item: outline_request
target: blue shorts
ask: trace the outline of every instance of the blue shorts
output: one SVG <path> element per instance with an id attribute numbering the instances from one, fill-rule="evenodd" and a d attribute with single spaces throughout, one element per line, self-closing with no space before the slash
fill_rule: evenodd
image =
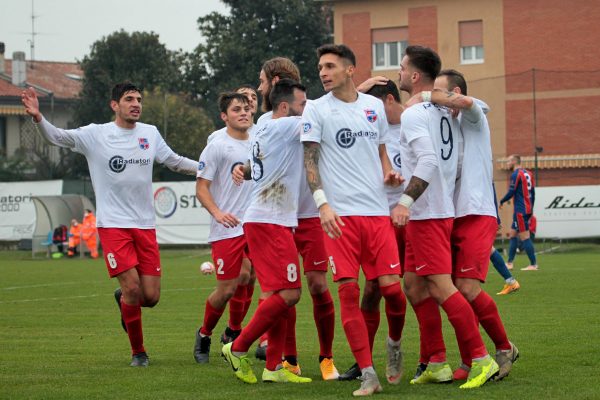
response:
<path id="1" fill-rule="evenodd" d="M 520 233 L 522 232 L 529 231 L 529 222 L 531 215 L 532 214 L 514 213 L 513 216 L 513 221 L 511 227 L 514 231 L 515 230 Z"/>

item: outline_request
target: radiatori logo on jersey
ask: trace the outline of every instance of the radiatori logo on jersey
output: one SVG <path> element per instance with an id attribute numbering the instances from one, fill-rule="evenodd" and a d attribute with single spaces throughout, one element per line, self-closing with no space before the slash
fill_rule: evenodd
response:
<path id="1" fill-rule="evenodd" d="M 125 159 L 121 156 L 116 155 L 112 157 L 109 161 L 109 168 L 114 172 L 119 173 L 125 170 L 125 169 L 128 164 L 141 166 L 152 165 L 151 158 L 144 158 L 136 159 L 132 158 L 128 159 Z"/>
<path id="2" fill-rule="evenodd" d="M 339 146 L 345 149 L 352 147 L 355 143 L 357 138 L 377 139 L 378 135 L 377 132 L 371 131 L 362 131 L 354 132 L 347 128 L 341 128 L 336 134 L 336 141 Z"/>

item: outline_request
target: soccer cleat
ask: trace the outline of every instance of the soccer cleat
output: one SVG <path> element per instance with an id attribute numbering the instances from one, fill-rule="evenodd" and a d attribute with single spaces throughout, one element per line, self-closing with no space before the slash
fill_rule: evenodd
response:
<path id="1" fill-rule="evenodd" d="M 320 363 L 320 368 L 322 376 L 325 381 L 331 380 L 335 380 L 339 379 L 340 375 L 333 362 L 332 358 L 324 358 Z"/>
<path id="2" fill-rule="evenodd" d="M 415 380 L 421 376 L 426 369 L 427 368 L 427 364 L 425 363 L 419 363 L 416 370 L 413 380 Z"/>
<path id="3" fill-rule="evenodd" d="M 211 336 L 206 336 L 202 337 L 199 331 L 196 332 L 196 337 L 194 349 L 194 357 L 197 363 L 209 363 L 209 357 L 211 342 Z"/>
<path id="4" fill-rule="evenodd" d="M 274 371 L 271 371 L 265 368 L 262 374 L 262 378 L 263 382 L 272 383 L 308 383 L 313 382 L 311 378 L 300 377 L 289 370 L 285 368 L 281 368 Z"/>
<path id="5" fill-rule="evenodd" d="M 400 343 L 394 345 L 389 337 L 388 337 L 386 341 L 387 354 L 386 377 L 388 383 L 393 384 L 399 384 L 403 373 L 403 367 L 402 363 L 403 359 L 403 356 Z"/>
<path id="6" fill-rule="evenodd" d="M 220 340 L 222 344 L 226 344 L 232 342 L 241 334 L 241 330 L 232 330 L 232 329 L 228 327 L 227 326 L 225 330 L 221 336 Z"/>
<path id="7" fill-rule="evenodd" d="M 421 375 L 415 378 L 410 381 L 411 384 L 443 383 L 451 383 L 453 374 L 450 366 L 446 363 L 429 363 L 426 368 Z"/>
<path id="8" fill-rule="evenodd" d="M 263 342 L 258 345 L 255 352 L 255 357 L 260 360 L 266 361 L 266 352 L 268 344 L 265 342 Z M 265 343 L 264 345 L 262 344 Z"/>
<path id="9" fill-rule="evenodd" d="M 149 363 L 149 359 L 148 355 L 144 352 L 139 353 L 135 354 L 132 356 L 132 360 L 130 364 L 131 367 L 148 367 Z"/>
<path id="10" fill-rule="evenodd" d="M 511 284 L 506 283 L 501 291 L 496 294 L 498 295 L 506 295 L 515 292 L 520 289 L 520 284 L 516 280 Z"/>
<path id="11" fill-rule="evenodd" d="M 382 392 L 383 389 L 380 383 L 376 374 L 372 372 L 365 372 L 361 377 L 361 385 L 359 389 L 353 391 L 353 396 L 357 397 L 368 396 L 373 395 L 371 394 Z"/>
<path id="12" fill-rule="evenodd" d="M 285 369 L 294 374 L 295 375 L 300 376 L 301 374 L 301 369 L 299 365 L 300 364 L 294 365 L 292 364 L 287 361 L 284 360 L 282 363 L 283 369 Z"/>
<path id="13" fill-rule="evenodd" d="M 480 387 L 498 375 L 499 371 L 499 367 L 495 360 L 489 355 L 482 360 L 472 362 L 471 370 L 468 375 L 467 382 L 460 386 L 461 389 L 471 389 Z"/>
<path id="14" fill-rule="evenodd" d="M 232 368 L 237 378 L 241 380 L 246 383 L 253 384 L 257 383 L 257 379 L 253 372 L 251 368 L 251 363 L 246 355 L 238 357 L 234 355 L 231 349 L 233 343 L 229 343 L 224 345 L 221 352 L 222 356 L 229 364 Z"/>
<path id="15" fill-rule="evenodd" d="M 121 288 L 117 288 L 114 292 L 114 296 L 118 306 L 120 315 L 121 315 L 121 325 L 125 332 L 127 332 L 126 324 L 125 323 L 122 317 L 121 308 L 121 302 L 122 292 Z"/>
<path id="16" fill-rule="evenodd" d="M 347 371 L 340 375 L 339 374 L 338 380 L 343 381 L 348 381 L 357 379 L 361 377 L 362 375 L 360 368 L 359 368 L 357 363 L 356 363 L 350 367 Z"/>
<path id="17" fill-rule="evenodd" d="M 461 364 L 453 373 L 453 380 L 466 380 L 471 369 L 470 367 L 463 363 L 461 363 Z"/>
<path id="18" fill-rule="evenodd" d="M 528 266 L 520 269 L 523 271 L 538 271 L 539 269 L 537 265 L 530 265 Z"/>
<path id="19" fill-rule="evenodd" d="M 495 380 L 501 380 L 507 376 L 510 372 L 514 363 L 519 357 L 519 352 L 516 346 L 510 341 L 511 349 L 509 350 L 498 350 L 496 353 L 496 361 L 499 367 L 499 373 Z"/>
<path id="20" fill-rule="evenodd" d="M 508 270 L 512 270 L 513 268 L 513 264 L 512 262 L 508 262 L 507 261 L 506 266 Z"/>

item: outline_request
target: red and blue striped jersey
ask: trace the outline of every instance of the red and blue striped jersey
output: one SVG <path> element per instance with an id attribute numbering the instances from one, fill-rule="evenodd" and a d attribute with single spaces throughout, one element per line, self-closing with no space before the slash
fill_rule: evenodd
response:
<path id="1" fill-rule="evenodd" d="M 535 197 L 534 180 L 533 176 L 530 171 L 522 168 L 518 168 L 511 174 L 509 192 L 501 199 L 500 204 L 502 204 L 514 197 L 514 213 L 533 214 L 533 209 Z"/>

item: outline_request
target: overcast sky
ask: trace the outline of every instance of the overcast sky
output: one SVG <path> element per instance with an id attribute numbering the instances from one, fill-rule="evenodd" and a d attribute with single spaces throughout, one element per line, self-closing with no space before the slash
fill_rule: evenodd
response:
<path id="1" fill-rule="evenodd" d="M 35 30 L 38 34 L 35 38 L 35 59 L 47 61 L 66 61 L 73 62 L 81 59 L 90 52 L 91 45 L 96 41 L 121 28 L 128 32 L 141 31 L 153 31 L 160 36 L 160 40 L 169 50 L 179 50 L 192 51 L 202 39 L 197 28 L 197 18 L 213 11 L 227 14 L 227 7 L 218 0 L 144 0 L 131 2 L 120 0 L 34 0 Z M 31 59 L 30 49 L 32 4 L 32 0 L 0 0 L 0 42 L 4 42 L 6 47 L 5 58 L 12 58 L 13 51 L 25 51 L 27 60 Z"/>

